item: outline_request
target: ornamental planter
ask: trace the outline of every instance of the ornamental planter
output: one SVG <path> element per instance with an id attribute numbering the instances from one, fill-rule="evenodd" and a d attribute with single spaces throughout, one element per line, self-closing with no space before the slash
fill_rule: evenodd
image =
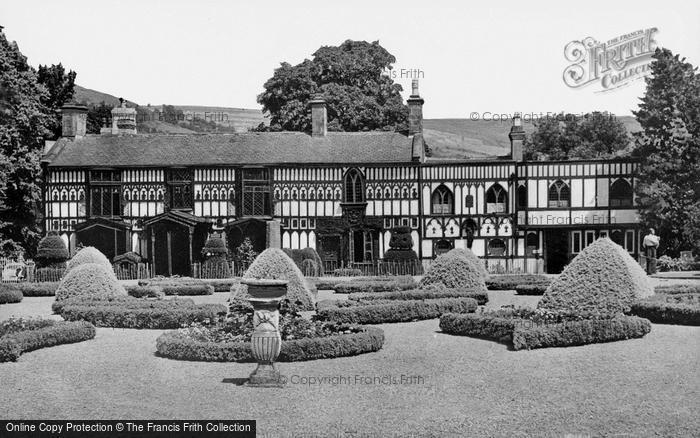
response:
<path id="1" fill-rule="evenodd" d="M 256 387 L 282 387 L 279 371 L 275 368 L 274 364 L 280 353 L 282 340 L 279 331 L 279 304 L 286 294 L 288 281 L 284 280 L 254 279 L 243 279 L 242 283 L 248 286 L 248 292 L 251 297 L 249 300 L 254 309 L 253 325 L 254 329 L 251 339 L 251 348 L 252 356 L 258 361 L 258 366 L 250 376 L 246 385 Z"/>

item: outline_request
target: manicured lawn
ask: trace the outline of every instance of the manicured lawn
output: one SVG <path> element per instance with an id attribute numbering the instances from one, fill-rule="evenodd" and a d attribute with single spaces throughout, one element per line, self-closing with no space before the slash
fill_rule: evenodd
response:
<path id="1" fill-rule="evenodd" d="M 155 341 L 161 330 L 98 329 L 95 340 L 45 349 L 23 355 L 17 363 L 0 364 L 0 405 L 4 407 L 3 418 L 182 419 L 257 419 L 260 436 L 348 436 L 347 431 L 356 431 L 358 436 L 515 436 L 548 435 L 693 436 L 700 428 L 697 405 L 700 394 L 700 327 L 654 325 L 652 332 L 642 339 L 580 347 L 513 352 L 504 345 L 489 341 L 440 334 L 437 320 L 383 325 L 387 341 L 381 352 L 349 358 L 280 364 L 282 373 L 295 380 L 310 377 L 343 377 L 350 383 L 314 385 L 288 384 L 284 389 L 255 389 L 239 386 L 227 379 L 245 379 L 255 366 L 251 364 L 182 362 L 155 357 Z M 9 307 L 26 314 L 50 312 L 51 298 L 26 298 L 21 304 L 0 306 L 0 320 L 8 316 Z M 534 305 L 540 297 L 515 296 L 509 290 L 490 293 L 492 307 L 505 304 Z M 399 379 L 403 376 L 414 376 L 414 385 L 355 384 L 355 376 L 370 377 L 390 376 Z M 226 300 L 228 294 L 216 294 L 199 300 Z M 331 295 L 321 291 L 319 299 Z"/>

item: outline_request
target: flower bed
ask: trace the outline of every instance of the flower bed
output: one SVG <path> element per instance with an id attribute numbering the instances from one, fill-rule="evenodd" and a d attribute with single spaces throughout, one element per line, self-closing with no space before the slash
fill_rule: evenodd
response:
<path id="1" fill-rule="evenodd" d="M 437 318 L 445 312 L 459 313 L 474 312 L 478 306 L 477 301 L 472 298 L 442 298 L 437 299 L 396 301 L 392 300 L 358 301 L 347 301 L 321 302 L 318 307 L 317 316 L 319 320 L 333 321 L 341 323 L 368 324 L 375 324 L 405 322 Z"/>
<path id="2" fill-rule="evenodd" d="M 334 287 L 336 293 L 341 293 L 345 294 L 354 293 L 368 293 L 394 291 L 415 289 L 419 286 L 411 276 L 403 276 L 387 281 L 374 281 L 370 280 L 364 281 L 353 281 L 336 284 Z"/>
<path id="3" fill-rule="evenodd" d="M 24 282 L 22 283 L 18 283 L 17 285 L 20 290 L 25 297 L 32 297 L 55 296 L 56 291 L 60 283 L 58 282 L 39 282 L 35 283 L 29 282 Z"/>
<path id="4" fill-rule="evenodd" d="M 84 321 L 74 322 L 69 322 L 46 320 L 10 319 L 0 323 L 0 362 L 15 361 L 25 352 L 62 344 L 78 342 L 94 338 L 96 333 L 94 325 Z"/>
<path id="5" fill-rule="evenodd" d="M 652 323 L 700 326 L 700 293 L 684 293 L 686 294 L 655 295 L 647 299 L 638 301 L 631 306 L 630 314 L 649 319 Z"/>
<path id="6" fill-rule="evenodd" d="M 396 300 L 400 301 L 405 300 L 417 300 L 447 298 L 458 298 L 463 297 L 476 299 L 478 305 L 485 305 L 488 301 L 488 293 L 481 291 L 474 291 L 467 289 L 426 288 L 426 289 L 367 293 L 352 293 L 348 296 L 348 300 L 357 301 Z"/>
<path id="7" fill-rule="evenodd" d="M 541 275 L 527 274 L 512 274 L 510 275 L 503 275 L 491 276 L 486 279 L 486 285 L 489 290 L 517 290 L 517 286 L 530 285 L 543 285 L 545 289 L 553 281 L 549 278 Z"/>
<path id="8" fill-rule="evenodd" d="M 21 302 L 23 298 L 23 294 L 17 287 L 8 285 L 0 284 L 0 304 L 13 303 L 17 303 Z"/>
<path id="9" fill-rule="evenodd" d="M 278 361 L 285 362 L 300 361 L 350 356 L 377 351 L 382 348 L 384 341 L 384 334 L 382 330 L 374 327 L 355 327 L 352 331 L 347 329 L 323 336 L 307 337 L 296 339 L 285 339 L 284 332 L 280 355 Z M 159 355 L 174 359 L 200 361 L 238 362 L 253 360 L 249 340 L 239 339 L 224 340 L 208 338 L 210 335 L 192 334 L 192 329 L 184 329 L 176 331 L 163 333 L 157 340 L 156 345 Z M 339 326 L 338 330 L 344 328 Z"/>
<path id="10" fill-rule="evenodd" d="M 179 328 L 197 322 L 212 322 L 224 316 L 227 311 L 225 306 L 220 304 L 203 304 L 197 305 L 190 299 L 148 300 L 128 297 L 100 298 L 78 297 L 61 302 L 54 303 L 53 309 L 65 319 L 70 321 L 83 320 L 88 321 L 100 327 L 151 329 L 168 329 Z"/>
<path id="11" fill-rule="evenodd" d="M 514 350 L 554 347 L 563 347 L 615 341 L 642 337 L 651 331 L 651 324 L 647 319 L 620 314 L 557 312 L 543 310 L 517 309 L 470 314 L 445 314 L 440 319 L 440 328 L 444 333 L 490 339 L 511 344 Z"/>
<path id="12" fill-rule="evenodd" d="M 694 283 L 692 284 L 680 284 L 666 285 L 656 286 L 654 290 L 655 294 L 681 294 L 696 293 L 700 293 L 700 283 L 696 284 Z"/>
<path id="13" fill-rule="evenodd" d="M 520 284 L 515 286 L 516 294 L 521 295 L 544 295 L 544 294 L 548 287 L 548 284 Z"/>

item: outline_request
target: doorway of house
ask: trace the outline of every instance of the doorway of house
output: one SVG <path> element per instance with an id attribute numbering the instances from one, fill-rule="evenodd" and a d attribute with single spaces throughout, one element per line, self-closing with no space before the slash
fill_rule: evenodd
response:
<path id="1" fill-rule="evenodd" d="M 545 260 L 546 272 L 550 274 L 560 274 L 564 268 L 568 263 L 568 256 L 569 252 L 568 241 L 568 231 L 564 229 L 553 229 L 545 231 Z"/>

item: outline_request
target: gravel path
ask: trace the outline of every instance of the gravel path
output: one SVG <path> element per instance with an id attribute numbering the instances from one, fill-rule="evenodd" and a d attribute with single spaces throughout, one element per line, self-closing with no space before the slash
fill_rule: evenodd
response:
<path id="1" fill-rule="evenodd" d="M 291 381 L 284 389 L 251 389 L 230 382 L 248 377 L 254 364 L 182 362 L 155 356 L 155 341 L 161 330 L 98 329 L 95 340 L 45 349 L 23 355 L 17 363 L 0 364 L 0 406 L 4 407 L 3 417 L 15 419 L 168 419 L 257 419 L 260 436 L 348 436 L 351 431 L 360 436 L 507 436 L 556 435 L 693 436 L 700 428 L 697 412 L 700 389 L 697 371 L 700 367 L 700 327 L 654 325 L 652 332 L 643 339 L 579 347 L 512 352 L 504 345 L 489 341 L 441 334 L 436 320 L 382 325 L 387 337 L 383 351 L 350 358 L 279 364 L 281 371 Z M 492 292 L 492 305 L 536 303 L 538 297 L 517 297 L 511 292 Z M 15 310 L 50 313 L 50 298 L 26 298 Z M 336 378 L 335 382 L 311 385 L 300 383 L 306 378 Z M 387 376 L 399 380 L 398 384 L 364 381 Z M 201 300 L 225 301 L 227 294 L 216 294 Z M 0 319 L 6 318 L 6 306 L 0 306 Z"/>

